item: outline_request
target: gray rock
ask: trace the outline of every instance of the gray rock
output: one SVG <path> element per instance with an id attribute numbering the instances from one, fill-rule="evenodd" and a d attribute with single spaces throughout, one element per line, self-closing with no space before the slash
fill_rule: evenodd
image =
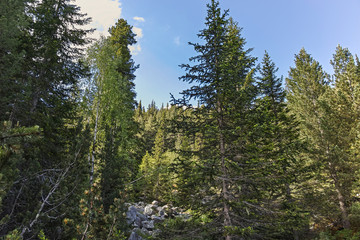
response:
<path id="1" fill-rule="evenodd" d="M 185 221 L 191 217 L 188 213 L 183 213 L 181 209 L 176 208 L 171 205 L 158 206 L 159 202 L 153 200 L 152 204 L 146 204 L 142 202 L 135 203 L 131 204 L 125 204 L 128 206 L 128 210 L 126 213 L 126 218 L 127 222 L 133 229 L 130 236 L 129 240 L 141 240 L 144 238 L 140 236 L 152 236 L 156 237 L 161 230 L 155 229 L 155 224 L 159 223 L 169 217 L 182 217 Z"/>
<path id="2" fill-rule="evenodd" d="M 154 214 L 153 213 L 153 209 L 151 208 L 154 206 L 149 204 L 145 206 L 144 210 L 144 214 L 149 216 L 150 215 Z"/>
<path id="3" fill-rule="evenodd" d="M 133 230 L 128 240 L 143 240 L 143 238 L 136 232 L 139 230 L 136 229 L 134 230 Z"/>
<path id="4" fill-rule="evenodd" d="M 152 220 L 148 221 L 143 221 L 142 224 L 144 228 L 149 229 L 154 229 L 154 221 Z"/>
<path id="5" fill-rule="evenodd" d="M 142 221 L 146 221 L 148 218 L 143 214 L 139 212 L 138 211 L 136 215 L 137 217 L 138 218 Z"/>
<path id="6" fill-rule="evenodd" d="M 160 210 L 158 213 L 159 216 L 165 216 L 165 211 L 164 210 Z"/>
<path id="7" fill-rule="evenodd" d="M 137 206 L 136 208 L 138 212 L 143 213 L 144 213 L 144 207 Z"/>
<path id="8" fill-rule="evenodd" d="M 130 206 L 128 209 L 128 210 L 126 214 L 126 219 L 128 224 L 132 224 L 134 221 L 135 223 L 135 221 L 137 217 L 137 210 L 134 206 Z"/>
<path id="9" fill-rule="evenodd" d="M 142 228 L 141 231 L 142 234 L 149 236 L 153 233 L 145 228 Z"/>
<path id="10" fill-rule="evenodd" d="M 161 217 L 153 215 L 152 214 L 151 218 L 154 222 L 154 224 L 158 223 L 164 220 L 164 217 Z"/>
<path id="11" fill-rule="evenodd" d="M 140 229 L 143 225 L 142 226 L 142 221 L 138 216 L 135 220 L 134 224 L 136 224 Z"/>
<path id="12" fill-rule="evenodd" d="M 156 229 L 151 232 L 151 236 L 155 237 L 158 236 L 161 231 L 162 230 Z"/>

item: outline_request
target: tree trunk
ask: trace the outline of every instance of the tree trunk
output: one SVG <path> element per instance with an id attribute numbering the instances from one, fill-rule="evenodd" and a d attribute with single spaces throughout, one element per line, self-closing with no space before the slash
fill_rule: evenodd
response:
<path id="1" fill-rule="evenodd" d="M 335 172 L 332 176 L 334 182 L 335 188 L 336 194 L 337 192 L 338 203 L 340 208 L 342 219 L 342 223 L 344 228 L 346 229 L 350 229 L 350 223 L 345 203 L 345 199 L 341 191 L 337 176 Z"/>
<path id="2" fill-rule="evenodd" d="M 91 166 L 90 177 L 90 189 L 93 183 L 94 174 L 95 156 L 96 143 L 97 137 L 98 126 L 99 114 L 99 102 L 98 100 L 96 112 L 96 117 L 94 130 L 94 134 L 92 146 L 91 155 L 91 160 L 89 154 L 89 162 Z"/>
<path id="3" fill-rule="evenodd" d="M 222 194 L 224 199 L 223 203 L 224 203 L 223 209 L 224 219 L 224 227 L 227 227 L 232 225 L 231 221 L 230 212 L 229 206 L 227 201 L 229 200 L 229 193 L 227 179 L 229 178 L 226 166 L 225 157 L 226 150 L 225 149 L 225 144 L 224 137 L 222 131 L 224 127 L 223 118 L 221 114 L 222 114 L 222 110 L 220 101 L 218 100 L 217 104 L 218 106 L 218 114 L 220 115 L 218 119 L 218 125 L 220 133 L 219 135 L 219 139 L 220 155 L 221 160 L 222 182 Z M 230 235 L 226 235 L 225 239 L 227 240 L 231 240 L 231 236 Z"/>
<path id="4" fill-rule="evenodd" d="M 345 198 L 341 190 L 340 184 L 336 173 L 336 170 L 331 162 L 329 162 L 330 174 L 331 179 L 335 182 L 334 183 L 335 190 L 337 194 L 338 203 L 340 208 L 342 221 L 343 227 L 346 229 L 350 229 L 350 222 L 349 220 L 345 202 Z"/>
<path id="5" fill-rule="evenodd" d="M 89 212 L 87 220 L 85 229 L 82 235 L 82 240 L 87 238 L 87 233 L 92 220 L 91 215 L 92 217 L 93 203 L 93 193 L 92 189 L 94 178 L 95 155 L 96 144 L 98 127 L 99 113 L 99 99 L 97 103 L 96 116 L 95 125 L 94 129 L 94 133 L 91 151 L 90 151 L 88 159 L 90 166 L 89 188 Z"/>

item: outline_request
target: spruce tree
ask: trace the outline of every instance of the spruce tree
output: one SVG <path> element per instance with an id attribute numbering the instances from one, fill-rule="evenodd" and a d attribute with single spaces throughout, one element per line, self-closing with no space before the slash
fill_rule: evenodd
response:
<path id="1" fill-rule="evenodd" d="M 9 48 L 7 53 L 13 53 L 11 57 L 21 56 L 20 60 L 14 60 L 14 66 L 4 80 L 13 82 L 13 89 L 8 91 L 5 95 L 7 108 L 4 116 L 12 122 L 26 127 L 39 126 L 41 130 L 41 137 L 29 143 L 22 142 L 23 155 L 16 164 L 18 175 L 4 198 L 1 214 L 1 236 L 17 228 L 23 237 L 28 238 L 37 234 L 41 228 L 46 229 L 46 235 L 52 237 L 56 235 L 56 225 L 60 225 L 62 220 L 68 213 L 65 206 L 71 202 L 69 196 L 78 191 L 84 176 L 81 171 L 74 174 L 74 168 L 82 168 L 82 158 L 88 142 L 80 140 L 79 133 L 83 131 L 77 113 L 77 85 L 79 78 L 85 75 L 85 70 L 79 60 L 81 49 L 87 42 L 86 37 L 87 30 L 82 30 L 77 27 L 87 24 L 89 20 L 84 15 L 79 13 L 79 8 L 68 1 L 58 1 L 54 0 L 42 1 L 5 1 L 4 4 L 18 4 L 9 13 L 13 11 L 14 15 L 9 20 L 19 19 L 18 25 L 14 26 L 14 38 L 15 50 Z M 4 34 L 5 38 L 12 35 Z"/>
<path id="2" fill-rule="evenodd" d="M 301 217 L 301 213 L 305 210 L 300 207 L 300 203 L 298 198 L 300 185 L 297 183 L 302 177 L 301 175 L 306 174 L 300 155 L 304 147 L 299 138 L 298 128 L 293 115 L 290 114 L 285 102 L 285 91 L 282 87 L 282 78 L 275 76 L 278 69 L 266 51 L 259 71 L 260 75 L 257 80 L 260 96 L 256 101 L 257 117 L 258 129 L 253 141 L 257 143 L 257 156 L 260 160 L 261 164 L 257 172 L 262 172 L 262 181 L 258 181 L 259 199 L 264 202 L 268 211 L 272 211 L 274 213 L 269 215 L 264 215 L 263 221 L 268 222 L 267 232 L 266 237 L 283 238 L 298 238 L 298 231 L 306 228 L 307 218 Z"/>
<path id="3" fill-rule="evenodd" d="M 0 85 L 2 86 L 0 89 L 0 121 L 10 120 L 12 111 L 15 103 L 21 95 L 19 93 L 22 89 L 21 83 L 23 83 L 19 77 L 21 70 L 21 66 L 23 63 L 22 55 L 25 54 L 21 48 L 21 39 L 25 34 L 24 29 L 27 27 L 28 23 L 25 12 L 25 8 L 27 4 L 27 1 L 18 0 L 16 1 L 1 1 L 0 4 Z"/>
<path id="4" fill-rule="evenodd" d="M 181 92 L 184 98 L 177 100 L 173 99 L 173 103 L 191 108 L 197 121 L 190 123 L 192 128 L 184 126 L 184 131 L 191 131 L 201 133 L 204 139 L 203 146 L 197 151 L 193 151 L 193 156 L 199 159 L 196 171 L 199 175 L 196 191 L 192 195 L 198 209 L 214 209 L 212 214 L 214 218 L 212 224 L 217 225 L 222 221 L 222 227 L 220 231 L 230 240 L 233 236 L 250 234 L 252 225 L 249 221 L 245 221 L 247 209 L 253 206 L 247 199 L 253 194 L 250 188 L 245 189 L 250 176 L 245 168 L 250 167 L 246 154 L 248 150 L 247 136 L 250 125 L 248 121 L 256 94 L 256 89 L 254 85 L 254 67 L 255 58 L 249 56 L 250 50 L 244 50 L 245 39 L 241 37 L 239 28 L 232 20 L 227 17 L 228 11 L 222 12 L 219 6 L 219 2 L 213 0 L 208 6 L 206 21 L 206 28 L 199 33 L 198 37 L 203 40 L 204 44 L 196 43 L 191 43 L 198 55 L 189 59 L 195 65 L 185 64 L 181 65 L 187 73 L 179 79 L 192 84 L 191 88 Z M 202 107 L 192 108 L 190 100 L 197 100 Z M 207 200 L 205 205 L 200 202 Z"/>

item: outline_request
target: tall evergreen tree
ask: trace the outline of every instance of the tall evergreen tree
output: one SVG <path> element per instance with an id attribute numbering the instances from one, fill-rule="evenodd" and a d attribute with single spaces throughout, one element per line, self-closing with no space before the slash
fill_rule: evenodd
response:
<path id="1" fill-rule="evenodd" d="M 81 167 L 84 151 L 87 147 L 85 141 L 79 141 L 78 135 L 81 131 L 81 125 L 77 124 L 76 103 L 77 85 L 79 78 L 85 75 L 85 71 L 79 60 L 83 46 L 87 43 L 85 36 L 88 31 L 77 29 L 90 21 L 84 15 L 79 13 L 79 8 L 66 0 L 50 0 L 46 1 L 22 1 L 16 11 L 20 9 L 26 21 L 25 25 L 17 13 L 13 16 L 20 19 L 19 24 L 13 28 L 18 38 L 17 51 L 9 51 L 16 56 L 20 54 L 22 61 L 16 61 L 14 72 L 8 80 L 13 82 L 14 90 L 7 93 L 6 106 L 11 106 L 7 110 L 6 116 L 11 122 L 26 126 L 39 125 L 43 136 L 30 143 L 23 143 L 23 156 L 16 164 L 19 173 L 3 201 L 2 211 L 0 215 L 2 220 L 0 234 L 3 235 L 17 227 L 20 231 L 22 237 L 27 238 L 36 235 L 40 228 L 46 229 L 46 234 L 50 236 L 56 236 L 56 225 L 60 225 L 64 215 L 68 214 L 65 205 L 69 203 L 69 195 L 79 190 L 78 185 L 83 180 L 81 172 L 74 174 L 74 167 Z M 7 5 L 17 1 L 6 1 Z M 21 31 L 20 37 L 16 32 Z M 60 208 L 59 201 L 63 203 Z M 70 181 L 72 185 L 67 185 Z"/>
<path id="2" fill-rule="evenodd" d="M 27 5 L 27 1 L 20 0 L 16 1 L 2 1 L 0 4 L 0 85 L 2 86 L 0 90 L 0 121 L 10 120 L 12 109 L 16 100 L 20 97 L 21 85 L 22 81 L 18 78 L 22 69 L 21 66 L 23 63 L 23 56 L 24 52 L 21 48 L 21 40 L 25 34 L 24 29 L 27 27 L 28 23 L 25 12 L 25 9 Z"/>
<path id="3" fill-rule="evenodd" d="M 267 237 L 292 239 L 291 238 L 299 239 L 298 232 L 306 227 L 307 219 L 300 216 L 300 213 L 305 210 L 300 208 L 299 195 L 299 189 L 300 185 L 297 183 L 306 173 L 303 164 L 299 158 L 301 152 L 304 146 L 299 139 L 298 128 L 293 115 L 290 115 L 287 107 L 285 103 L 285 91 L 282 87 L 282 79 L 276 76 L 277 69 L 274 62 L 270 58 L 269 54 L 266 51 L 260 69 L 260 75 L 258 78 L 258 86 L 260 95 L 256 102 L 258 128 L 257 133 L 253 141 L 256 142 L 258 150 L 257 155 L 262 163 L 258 171 L 262 173 L 263 182 L 259 181 L 259 196 L 265 204 L 267 210 L 274 212 L 268 216 L 264 215 L 264 221 L 268 222 L 267 232 Z"/>
<path id="4" fill-rule="evenodd" d="M 232 20 L 227 18 L 228 12 L 223 13 L 219 7 L 219 2 L 213 0 L 208 6 L 205 28 L 198 35 L 200 39 L 204 40 L 203 44 L 191 44 L 199 55 L 193 57 L 189 60 L 198 64 L 193 65 L 185 64 L 181 66 L 188 72 L 179 79 L 192 84 L 192 88 L 182 91 L 183 98 L 172 102 L 191 108 L 190 100 L 198 100 L 202 106 L 198 108 L 193 108 L 193 113 L 197 121 L 192 123 L 191 130 L 202 134 L 205 139 L 202 148 L 192 153 L 199 158 L 197 173 L 201 174 L 198 190 L 193 196 L 198 198 L 199 202 L 198 207 L 211 207 L 214 211 L 214 219 L 213 224 L 219 224 L 218 220 L 223 219 L 221 231 L 229 239 L 236 235 L 247 234 L 252 221 L 245 221 L 247 213 L 245 209 L 251 206 L 250 202 L 246 201 L 252 193 L 249 186 L 249 193 L 245 190 L 249 176 L 245 169 L 250 166 L 246 164 L 250 160 L 247 155 L 248 148 L 247 139 L 247 131 L 249 127 L 249 118 L 256 94 L 253 75 L 255 58 L 249 56 L 250 50 L 244 50 L 245 40 L 240 35 L 240 30 Z M 212 199 L 204 206 L 200 203 L 204 198 Z"/>
<path id="5" fill-rule="evenodd" d="M 337 51 L 332 62 L 335 74 L 334 77 L 335 81 L 330 84 L 327 76 L 319 64 L 308 54 L 302 49 L 299 54 L 295 56 L 295 67 L 290 69 L 289 76 L 287 80 L 289 106 L 292 111 L 300 123 L 301 131 L 302 136 L 309 144 L 311 150 L 308 156 L 310 160 L 319 167 L 318 170 L 317 181 L 312 183 L 315 187 L 313 189 L 319 200 L 321 196 L 328 201 L 327 208 L 321 212 L 321 209 L 311 209 L 326 218 L 332 217 L 341 219 L 341 223 L 344 228 L 350 229 L 350 222 L 348 216 L 348 210 L 350 203 L 350 198 L 355 174 L 356 164 L 350 150 L 352 144 L 355 140 L 354 129 L 356 125 L 353 103 L 356 97 L 354 86 L 358 83 L 357 70 L 355 62 L 348 50 L 338 47 Z M 321 222 L 321 218 L 316 220 Z"/>

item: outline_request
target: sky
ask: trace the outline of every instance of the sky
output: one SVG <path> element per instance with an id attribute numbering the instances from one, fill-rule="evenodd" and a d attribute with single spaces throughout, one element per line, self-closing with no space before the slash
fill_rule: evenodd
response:
<path id="1" fill-rule="evenodd" d="M 137 93 L 137 99 L 142 101 L 143 106 L 147 106 L 153 99 L 158 107 L 170 101 L 170 93 L 176 97 L 180 97 L 179 93 L 188 87 L 187 83 L 180 82 L 178 78 L 185 73 L 178 65 L 188 63 L 188 59 L 196 54 L 188 42 L 200 42 L 196 35 L 205 27 L 206 5 L 211 0 L 82 0 L 76 0 L 75 3 L 81 7 L 81 11 L 88 14 L 93 20 L 91 26 L 97 29 L 92 37 L 97 38 L 101 35 L 107 35 L 107 30 L 120 18 L 124 18 L 132 26 L 138 42 L 136 46 L 131 46 L 134 61 L 141 66 L 136 72 L 135 89 Z M 328 73 L 332 73 L 330 61 L 338 45 L 348 48 L 354 55 L 360 53 L 360 0 L 220 0 L 220 6 L 223 10 L 228 9 L 230 15 L 242 29 L 242 35 L 246 40 L 245 48 L 253 48 L 251 55 L 258 58 L 259 64 L 266 50 L 279 69 L 278 76 L 287 77 L 289 69 L 294 66 L 294 57 L 303 47 L 316 60 L 320 62 Z"/>

